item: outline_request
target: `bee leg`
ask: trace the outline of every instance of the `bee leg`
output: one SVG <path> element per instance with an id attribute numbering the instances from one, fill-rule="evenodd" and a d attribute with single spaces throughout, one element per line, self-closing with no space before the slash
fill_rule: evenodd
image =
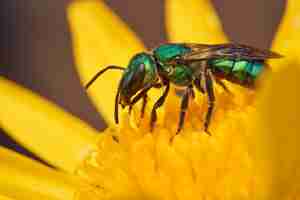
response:
<path id="1" fill-rule="evenodd" d="M 211 119 L 214 107 L 215 98 L 214 94 L 213 85 L 213 81 L 211 71 L 208 69 L 207 69 L 204 75 L 205 81 L 205 87 L 208 97 L 208 110 L 205 119 L 204 126 L 204 130 L 207 134 L 211 135 L 208 129 Z"/>
<path id="2" fill-rule="evenodd" d="M 205 91 L 201 84 L 201 76 L 198 76 L 200 77 L 194 80 L 194 84 L 199 91 L 203 94 L 205 93 Z"/>
<path id="3" fill-rule="evenodd" d="M 226 92 L 230 94 L 231 94 L 231 92 L 228 88 L 224 83 L 223 81 L 217 78 L 215 80 L 217 84 L 221 86 L 224 90 Z"/>
<path id="4" fill-rule="evenodd" d="M 134 103 L 133 100 L 129 106 L 129 110 L 128 112 L 130 116 L 133 107 L 135 103 L 141 99 L 142 97 L 143 99 L 141 111 L 141 113 L 140 117 L 143 118 L 144 116 L 145 110 L 147 103 L 147 95 L 146 93 L 148 90 L 144 92 L 139 97 L 138 99 L 137 97 Z"/>
<path id="5" fill-rule="evenodd" d="M 161 87 L 161 84 L 156 83 L 154 84 L 151 83 L 151 84 L 146 85 L 133 99 L 130 104 L 129 111 L 130 112 L 133 106 L 142 98 L 143 98 L 143 101 L 141 113 L 141 118 L 143 118 L 145 109 L 146 108 L 147 100 L 147 92 L 153 87 L 157 88 Z"/>
<path id="6" fill-rule="evenodd" d="M 119 122 L 119 101 L 120 97 L 119 99 L 120 95 L 120 87 L 119 85 L 115 99 L 115 104 L 114 119 L 116 124 L 120 123 Z"/>
<path id="7" fill-rule="evenodd" d="M 129 105 L 128 115 L 129 114 L 130 116 L 132 111 L 133 105 L 133 104 Z"/>
<path id="8" fill-rule="evenodd" d="M 170 86 L 169 82 L 166 82 L 166 87 L 163 94 L 155 103 L 152 109 L 151 114 L 150 127 L 150 131 L 152 132 L 156 121 L 157 119 L 157 114 L 156 110 L 164 104 L 162 103 L 164 103 L 169 91 L 170 87 Z"/>
<path id="9" fill-rule="evenodd" d="M 157 87 L 157 84 L 149 84 L 145 86 L 142 90 L 142 91 L 137 94 L 131 102 L 129 106 L 129 116 L 131 113 L 132 109 L 135 104 L 136 103 L 143 97 L 144 97 L 149 90 L 153 87 Z M 115 111 L 114 116 L 116 124 L 118 124 L 118 108 L 119 102 L 120 88 L 118 88 L 117 94 L 115 100 Z"/>
<path id="10" fill-rule="evenodd" d="M 141 111 L 141 116 L 139 117 L 144 118 L 145 109 L 148 101 L 148 97 L 146 93 L 143 97 L 143 99 Z"/>
<path id="11" fill-rule="evenodd" d="M 148 90 L 142 91 L 142 92 L 138 94 L 139 95 L 135 97 L 129 106 L 129 114 L 130 116 L 133 107 L 142 97 L 143 99 L 141 111 L 141 118 L 145 117 L 144 116 L 144 114 L 147 102 L 147 93 L 149 89 Z"/>
<path id="12" fill-rule="evenodd" d="M 192 86 L 188 86 L 185 91 L 182 98 L 181 104 L 180 115 L 179 122 L 176 134 L 178 134 L 181 130 L 184 124 L 185 116 L 188 106 L 189 100 L 190 95 L 192 97 L 194 96 L 194 92 Z"/>

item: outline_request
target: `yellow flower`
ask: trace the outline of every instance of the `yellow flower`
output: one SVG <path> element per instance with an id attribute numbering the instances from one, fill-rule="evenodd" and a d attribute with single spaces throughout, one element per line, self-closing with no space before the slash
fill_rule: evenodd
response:
<path id="1" fill-rule="evenodd" d="M 141 122 L 138 115 L 139 109 L 135 107 L 130 118 L 126 112 L 122 112 L 121 125 L 117 126 L 112 122 L 113 114 L 113 101 L 120 75 L 116 72 L 107 73 L 92 86 L 89 93 L 95 104 L 107 121 L 109 127 L 100 135 L 93 129 L 77 118 L 63 111 L 51 103 L 4 78 L 0 78 L 1 103 L 0 120 L 1 126 L 16 140 L 54 166 L 55 170 L 0 147 L 0 199 L 45 199 L 49 200 L 108 199 L 246 199 L 294 200 L 300 199 L 300 152 L 299 87 L 300 61 L 298 57 L 300 42 L 298 38 L 300 31 L 298 23 L 300 2 L 296 0 L 289 0 L 284 18 L 274 45 L 274 50 L 283 53 L 286 57 L 273 65 L 275 70 L 270 79 L 264 81 L 263 87 L 254 93 L 233 84 L 226 83 L 234 95 L 226 94 L 221 88 L 216 88 L 217 103 L 211 126 L 212 137 L 202 132 L 203 117 L 206 110 L 206 98 L 198 93 L 195 102 L 191 103 L 184 129 L 180 134 L 174 137 L 178 119 L 180 101 L 173 92 L 168 96 L 166 104 L 159 111 L 159 120 L 154 132 L 149 133 L 148 116 Z M 68 12 L 74 44 L 74 53 L 80 75 L 84 84 L 102 67 L 112 64 L 125 66 L 130 58 L 136 53 L 144 50 L 143 45 L 129 28 L 100 1 L 94 0 L 78 0 L 71 3 Z M 180 41 L 206 43 L 217 43 L 227 41 L 209 0 L 166 0 L 167 30 L 171 41 Z M 150 105 L 156 100 L 161 91 L 153 90 L 150 96 Z M 150 115 L 148 106 L 146 116 Z"/>

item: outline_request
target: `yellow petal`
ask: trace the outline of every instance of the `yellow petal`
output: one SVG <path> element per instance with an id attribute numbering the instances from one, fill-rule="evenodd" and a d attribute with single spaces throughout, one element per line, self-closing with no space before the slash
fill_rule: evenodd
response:
<path id="1" fill-rule="evenodd" d="M 23 88 L 3 78 L 0 78 L 0 88 L 1 94 L 0 103 L 2 106 L 0 113 L 0 119 L 1 127 L 6 130 L 9 134 L 11 136 L 23 145 L 44 159 L 57 167 L 73 172 L 77 166 L 85 156 L 88 153 L 94 148 L 94 139 L 96 131 L 77 118 L 65 112 L 53 104 Z"/>
<path id="2" fill-rule="evenodd" d="M 136 53 L 144 50 L 143 45 L 132 31 L 122 22 L 120 18 L 113 13 L 102 1 L 94 0 L 79 0 L 72 2 L 68 9 L 68 15 L 73 39 L 74 51 L 77 67 L 83 83 L 87 83 L 98 71 L 109 65 L 127 66 L 127 63 L 132 56 Z M 108 123 L 112 123 L 114 107 L 114 100 L 121 73 L 119 70 L 107 73 L 97 80 L 93 86 L 89 89 L 92 99 L 105 118 Z"/>
<path id="3" fill-rule="evenodd" d="M 271 81 L 268 82 L 262 96 L 262 101 L 259 107 L 260 115 L 256 123 L 261 129 L 261 134 L 256 142 L 260 143 L 257 150 L 259 153 L 258 157 L 263 161 L 265 166 L 270 166 L 272 170 L 271 171 L 272 184 L 273 188 L 272 199 L 300 199 L 300 134 L 300 108 L 299 104 L 300 100 L 300 79 L 299 81 L 300 72 L 299 63 L 290 63 L 275 74 Z"/>
<path id="4" fill-rule="evenodd" d="M 219 43 L 226 42 L 226 37 L 222 29 L 222 26 L 210 0 L 192 0 L 188 1 L 176 0 L 166 0 L 166 22 L 167 30 L 169 38 L 172 42 L 187 42 L 210 43 Z"/>
<path id="5" fill-rule="evenodd" d="M 4 148 L 0 148 L 0 194 L 8 197 L 13 199 L 22 200 L 28 199 L 29 200 L 57 200 L 61 199 L 68 200 L 73 200 L 76 194 L 78 189 L 80 189 L 78 180 L 69 176 L 69 175 L 58 172 L 37 162 L 31 160 L 18 154 Z"/>
<path id="6" fill-rule="evenodd" d="M 15 200 L 17 199 L 10 198 L 6 196 L 4 196 L 0 194 L 0 200 Z"/>
<path id="7" fill-rule="evenodd" d="M 278 63 L 277 61 L 272 62 L 272 67 L 276 70 L 285 65 L 286 60 L 294 60 L 292 59 L 300 60 L 299 58 L 300 50 L 300 37 L 299 39 L 300 31 L 300 1 L 296 0 L 288 0 L 287 3 L 283 18 L 279 27 L 277 34 L 273 43 L 273 50 L 285 56 L 284 59 L 280 59 Z M 296 66 L 292 66 L 290 67 L 294 67 Z"/>

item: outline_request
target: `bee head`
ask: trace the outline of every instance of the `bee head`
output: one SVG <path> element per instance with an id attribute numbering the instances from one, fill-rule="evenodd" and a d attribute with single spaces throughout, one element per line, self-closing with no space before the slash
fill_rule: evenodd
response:
<path id="1" fill-rule="evenodd" d="M 121 79 L 119 83 L 118 93 L 116 99 L 116 116 L 119 103 L 123 108 L 132 104 L 132 100 L 136 94 L 140 91 L 146 87 L 144 86 L 154 83 L 158 80 L 157 70 L 157 66 L 152 56 L 146 53 L 139 53 L 132 58 L 128 66 L 124 72 Z"/>
<path id="2" fill-rule="evenodd" d="M 119 103 L 123 108 L 131 104 L 131 100 L 134 95 L 140 90 L 144 87 L 145 70 L 145 66 L 144 64 L 140 64 L 139 66 L 133 69 L 128 68 L 125 70 L 119 85 L 119 94 L 120 92 Z"/>

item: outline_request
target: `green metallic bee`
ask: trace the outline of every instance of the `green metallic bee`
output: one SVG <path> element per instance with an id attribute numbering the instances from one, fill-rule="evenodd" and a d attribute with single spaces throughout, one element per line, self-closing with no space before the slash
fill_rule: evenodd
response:
<path id="1" fill-rule="evenodd" d="M 204 131 L 209 134 L 208 129 L 214 107 L 215 99 L 213 85 L 214 81 L 228 91 L 221 79 L 227 80 L 245 87 L 252 88 L 255 80 L 263 71 L 266 66 L 264 63 L 267 59 L 282 57 L 279 54 L 265 50 L 260 50 L 246 45 L 229 43 L 225 44 L 210 45 L 191 43 L 172 43 L 161 45 L 150 52 L 146 53 L 144 52 L 136 54 L 130 61 L 127 68 L 116 66 L 109 66 L 98 72 L 86 85 L 86 89 L 102 74 L 107 70 L 116 69 L 124 71 L 119 84 L 115 100 L 115 109 L 114 118 L 116 123 L 118 123 L 118 111 L 119 103 L 123 108 L 129 105 L 129 113 L 134 105 L 141 99 L 143 100 L 141 113 L 141 117 L 143 117 L 147 100 L 147 92 L 153 87 L 158 88 L 165 87 L 163 94 L 155 103 L 152 109 L 150 122 L 151 132 L 157 119 L 157 114 L 156 110 L 163 105 L 168 94 L 171 83 L 185 88 L 182 98 L 180 116 L 179 122 L 177 130 L 177 134 L 181 131 L 190 98 L 194 96 L 194 87 L 204 94 L 206 93 L 208 97 L 208 109 L 204 123 Z"/>

